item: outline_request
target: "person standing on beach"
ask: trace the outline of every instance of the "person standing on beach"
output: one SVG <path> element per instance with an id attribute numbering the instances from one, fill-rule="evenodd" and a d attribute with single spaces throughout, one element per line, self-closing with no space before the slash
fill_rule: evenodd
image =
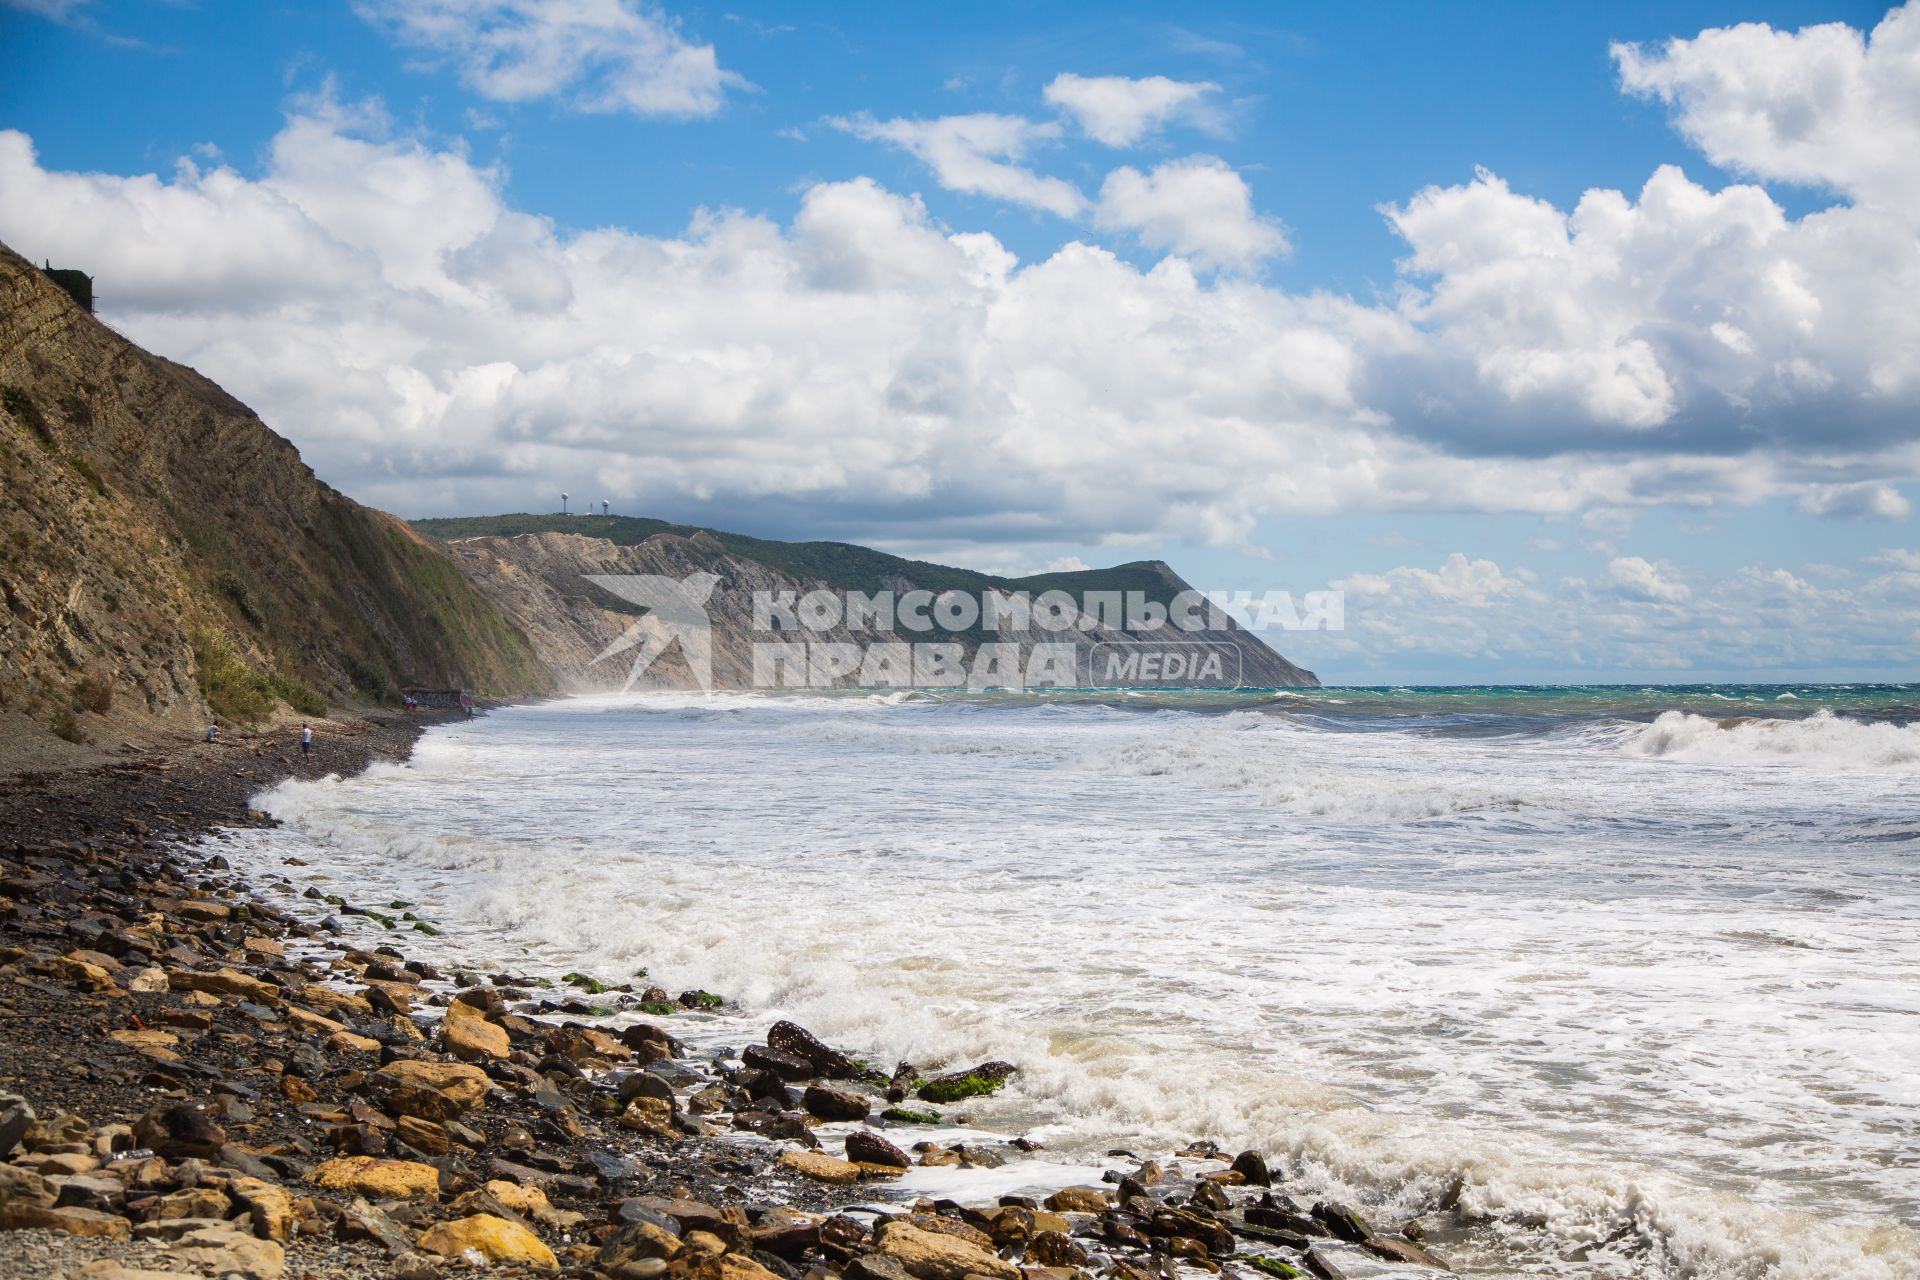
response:
<path id="1" fill-rule="evenodd" d="M 303 721 L 301 728 L 300 744 L 303 760 L 310 761 L 313 738 L 313 733 L 309 725 Z"/>

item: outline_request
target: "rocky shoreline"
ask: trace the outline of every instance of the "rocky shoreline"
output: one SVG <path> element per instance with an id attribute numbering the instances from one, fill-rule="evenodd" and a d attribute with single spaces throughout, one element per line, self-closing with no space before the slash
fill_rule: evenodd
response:
<path id="1" fill-rule="evenodd" d="M 788 1022 L 770 1027 L 764 1043 L 694 1054 L 672 1033 L 672 1012 L 709 1006 L 717 996 L 607 985 L 588 975 L 447 972 L 401 948 L 435 929 L 399 903 L 358 903 L 309 888 L 299 906 L 248 881 L 192 837 L 217 827 L 265 823 L 248 799 L 286 775 L 350 771 L 405 755 L 430 718 L 373 716 L 322 724 L 315 764 L 302 763 L 291 727 L 217 746 L 193 742 L 85 771 L 18 776 L 0 797 L 0 1280 L 143 1280 L 180 1273 L 256 1280 L 559 1274 L 613 1280 L 1173 1280 L 1177 1274 L 1352 1279 L 1433 1275 L 1445 1264 L 1418 1242 L 1419 1224 L 1378 1232 L 1346 1205 L 1296 1203 L 1255 1152 L 1225 1153 L 1199 1141 L 1160 1162 L 1114 1152 L 1101 1179 L 1044 1195 L 908 1200 L 892 1184 L 913 1167 L 990 1168 L 1033 1158 L 1026 1140 L 932 1140 L 965 1116 L 935 1112 L 1002 1086 L 1018 1067 L 994 1062 L 928 1077 L 908 1063 L 880 1073 Z"/>

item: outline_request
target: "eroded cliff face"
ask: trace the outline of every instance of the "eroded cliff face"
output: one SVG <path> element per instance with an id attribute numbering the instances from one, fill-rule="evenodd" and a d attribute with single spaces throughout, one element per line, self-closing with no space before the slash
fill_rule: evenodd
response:
<path id="1" fill-rule="evenodd" d="M 526 637 L 471 588 L 435 544 L 392 517 L 360 506 L 319 481 L 291 446 L 248 409 L 200 374 L 137 348 L 87 314 L 29 263 L 0 246 L 0 625 L 0 751 L 39 730 L 55 729 L 77 749 L 153 728 L 196 729 L 223 706 L 253 718 L 332 700 L 381 697 L 406 684 L 460 685 L 501 695 L 543 691 L 549 682 Z"/>
<path id="2" fill-rule="evenodd" d="M 705 605 L 711 628 L 711 670 L 715 687 L 742 689 L 764 684 L 764 671 L 756 678 L 754 646 L 786 640 L 871 646 L 877 641 L 942 641 L 952 636 L 901 631 L 886 635 L 842 623 L 820 630 L 770 632 L 761 628 L 753 607 L 756 596 L 794 599 L 816 590 L 842 595 L 831 583 L 779 571 L 755 559 L 730 553 L 710 534 L 659 533 L 631 546 L 586 534 L 543 532 L 519 535 L 460 538 L 446 544 L 455 561 L 489 600 L 526 632 L 562 691 L 582 693 L 617 690 L 627 682 L 631 658 L 620 654 L 596 664 L 594 658 L 628 629 L 643 610 L 591 584 L 589 576 L 649 575 L 678 581 L 699 572 L 719 579 Z M 1293 687 L 1317 684 L 1314 674 L 1291 664 L 1257 638 L 1225 620 L 1219 627 L 1191 634 L 1168 631 L 1153 637 L 1154 649 L 1198 655 L 1227 648 L 1231 654 L 1226 683 L 1262 687 Z M 970 654 L 983 639 L 1017 645 L 1024 656 L 1036 645 L 1071 640 L 1080 646 L 1083 664 L 1092 648 L 1136 645 L 1139 637 L 1093 614 L 1077 619 L 1070 633 L 1000 627 L 991 636 L 976 634 L 963 639 Z M 633 687 L 689 689 L 697 684 L 678 644 L 663 653 Z M 902 594 L 920 586 L 906 573 L 884 581 L 883 587 Z M 1187 584 L 1161 565 L 1167 597 L 1187 589 Z M 841 688 L 862 684 L 857 674 L 834 680 Z"/>

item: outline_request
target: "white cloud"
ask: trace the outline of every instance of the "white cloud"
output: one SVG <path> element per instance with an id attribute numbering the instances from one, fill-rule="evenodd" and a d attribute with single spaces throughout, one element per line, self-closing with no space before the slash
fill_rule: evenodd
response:
<path id="1" fill-rule="evenodd" d="M 1126 166 L 1115 170 L 1105 179 L 1094 215 L 1096 228 L 1131 231 L 1149 248 L 1189 256 L 1207 266 L 1247 271 L 1289 248 L 1284 231 L 1275 221 L 1257 215 L 1246 183 L 1239 173 L 1214 156 L 1196 156 L 1159 165 L 1148 175 Z"/>
<path id="2" fill-rule="evenodd" d="M 1607 565 L 1607 581 L 1626 598 L 1665 604 L 1685 603 L 1692 595 L 1690 588 L 1675 579 L 1669 566 L 1655 564 L 1638 555 L 1612 558 Z"/>
<path id="3" fill-rule="evenodd" d="M 746 80 L 720 67 L 713 46 L 688 40 L 669 16 L 631 0 L 353 0 L 356 13 L 390 33 L 398 43 L 454 67 L 465 87 L 484 97 L 511 103 L 556 97 L 574 109 L 591 113 L 624 112 L 642 116 L 701 117 L 718 113 L 729 90 L 748 87 Z"/>
<path id="4" fill-rule="evenodd" d="M 1207 98 L 1219 90 L 1212 82 L 1180 82 L 1161 75 L 1137 79 L 1117 76 L 1086 77 L 1063 72 L 1043 89 L 1044 100 L 1070 114 L 1085 134 L 1111 148 L 1131 147 L 1172 120 L 1184 118 L 1212 130 L 1218 126 L 1207 106 Z"/>
<path id="5" fill-rule="evenodd" d="M 1671 104 L 1679 129 L 1715 163 L 1763 178 L 1826 187 L 1910 219 L 1920 215 L 1920 9 L 1911 4 L 1891 10 L 1869 36 L 1841 22 L 1786 33 L 1759 22 L 1705 31 L 1695 38 L 1670 40 L 1655 50 L 1618 43 L 1612 49 L 1626 90 Z"/>
<path id="6" fill-rule="evenodd" d="M 1907 498 L 1891 486 L 1877 482 L 1858 482 L 1849 484 L 1818 486 L 1804 491 L 1796 502 L 1800 509 L 1810 514 L 1855 519 L 1905 520 L 1911 513 L 1911 505 Z"/>
<path id="7" fill-rule="evenodd" d="M 923 120 L 898 119 L 879 121 L 865 115 L 828 122 L 865 140 L 885 142 L 908 152 L 931 168 L 944 189 L 983 195 L 1039 209 L 1067 219 L 1079 215 L 1087 205 L 1084 196 L 1072 184 L 1057 178 L 1042 176 L 1019 164 L 1037 147 L 1058 138 L 1059 126 L 1006 115 L 984 113 Z"/>
<path id="8" fill-rule="evenodd" d="M 1429 284 L 1399 308 L 1420 334 L 1377 366 L 1376 392 L 1408 430 L 1481 449 L 1544 452 L 1568 448 L 1733 450 L 1772 444 L 1821 449 L 1882 447 L 1909 436 L 1920 388 L 1920 246 L 1911 227 L 1876 209 L 1844 207 L 1793 220 L 1758 186 L 1705 190 L 1673 166 L 1662 166 L 1633 200 L 1615 190 L 1591 189 L 1569 214 L 1483 171 L 1468 185 L 1427 189 L 1384 212 L 1411 249 L 1402 269 Z M 1658 429 L 1658 446 L 1639 440 Z"/>
<path id="9" fill-rule="evenodd" d="M 1920 573 L 1920 550 L 1889 548 L 1870 558 L 1869 563 L 1886 565 L 1905 572 Z"/>
<path id="10" fill-rule="evenodd" d="M 1380 574 L 1357 574 L 1332 582 L 1332 586 L 1358 596 L 1420 596 L 1454 605 L 1480 609 L 1487 608 L 1504 599 L 1536 599 L 1539 594 L 1528 584 L 1531 576 L 1507 575 L 1495 562 L 1485 559 L 1470 559 L 1462 552 L 1452 552 L 1437 571 L 1405 565 Z"/>

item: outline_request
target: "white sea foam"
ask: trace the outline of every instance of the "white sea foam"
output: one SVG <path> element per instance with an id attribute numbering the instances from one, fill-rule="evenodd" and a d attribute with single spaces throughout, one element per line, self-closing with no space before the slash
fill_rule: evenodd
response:
<path id="1" fill-rule="evenodd" d="M 1912 768 L 1920 764 L 1920 724 L 1897 725 L 1842 718 L 1823 710 L 1801 719 L 1749 718 L 1714 719 L 1680 711 L 1667 711 L 1624 743 L 1624 749 L 1635 754 L 1717 764 L 1795 763 L 1831 769 L 1875 769 Z"/>
<path id="2" fill-rule="evenodd" d="M 1010 1186 L 1077 1180 L 1109 1145 L 1164 1149 L 1196 1136 L 1260 1147 L 1288 1166 L 1296 1193 L 1347 1195 L 1393 1218 L 1427 1208 L 1459 1173 L 1489 1224 L 1444 1242 L 1449 1253 L 1497 1273 L 1891 1280 L 1920 1274 L 1919 1195 L 1909 1164 L 1920 1108 L 1920 900 L 1895 845 L 1834 845 L 1864 823 L 1910 819 L 1907 778 L 1885 769 L 1773 773 L 1621 748 L 1621 730 L 1491 741 L 1316 731 L 1268 714 L 1208 716 L 1061 705 L 806 697 L 653 699 L 521 709 L 430 733 L 409 766 L 382 766 L 357 779 L 285 783 L 262 799 L 286 826 L 233 834 L 228 848 L 257 871 L 281 872 L 290 853 L 353 897 L 404 897 L 454 930 L 407 945 L 491 968 L 581 970 L 725 992 L 740 1012 L 675 1020 L 692 1037 L 738 1045 L 784 1015 L 876 1058 L 931 1064 L 1010 1058 L 1025 1068 L 1012 1090 L 969 1107 L 980 1124 L 1033 1133 L 1057 1166 L 1005 1174 Z M 1562 1257 L 1625 1226 L 1642 1249 L 1573 1264 Z"/>

